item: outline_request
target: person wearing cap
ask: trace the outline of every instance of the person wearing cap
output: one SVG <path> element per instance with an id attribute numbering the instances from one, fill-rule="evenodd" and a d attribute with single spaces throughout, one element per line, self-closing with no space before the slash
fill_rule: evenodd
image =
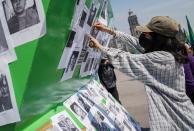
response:
<path id="1" fill-rule="evenodd" d="M 98 73 L 99 78 L 101 83 L 114 98 L 119 102 L 120 102 L 119 98 L 119 94 L 116 86 L 116 76 L 115 74 L 113 65 L 109 63 L 108 59 L 107 57 L 103 57 L 101 60 L 101 62 L 99 66 Z"/>
<path id="2" fill-rule="evenodd" d="M 116 68 L 128 75 L 134 78 L 143 82 L 145 86 L 145 90 L 147 94 L 149 111 L 149 122 L 151 131 L 183 131 L 181 130 L 189 131 L 194 129 L 194 106 L 191 101 L 186 94 L 185 89 L 185 76 L 183 68 L 183 64 L 187 62 L 187 54 L 185 46 L 176 39 L 176 35 L 178 31 L 178 25 L 175 20 L 167 16 L 157 16 L 152 18 L 150 22 L 145 26 L 137 26 L 137 30 L 143 32 L 138 39 L 130 35 L 117 31 L 115 31 L 98 23 L 94 25 L 97 29 L 108 33 L 113 35 L 115 39 L 119 39 L 124 44 L 130 47 L 131 51 L 130 53 L 119 49 L 111 48 L 106 48 L 101 45 L 96 39 L 90 36 L 90 41 L 89 43 L 91 47 L 100 49 L 103 53 L 107 55 L 111 64 Z"/>
<path id="3" fill-rule="evenodd" d="M 186 88 L 186 93 L 191 100 L 194 105 L 194 60 L 193 51 L 191 47 L 192 46 L 190 46 L 187 44 L 185 44 L 187 50 L 188 56 L 187 55 L 188 61 L 189 62 L 183 65 L 184 69 L 185 76 Z"/>

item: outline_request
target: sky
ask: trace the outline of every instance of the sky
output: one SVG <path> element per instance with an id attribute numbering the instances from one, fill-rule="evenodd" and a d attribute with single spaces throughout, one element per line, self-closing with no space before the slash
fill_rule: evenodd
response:
<path id="1" fill-rule="evenodd" d="M 194 31 L 194 0 L 110 0 L 112 5 L 114 16 L 113 24 L 117 27 L 118 30 L 129 33 L 130 32 L 129 27 L 128 20 L 128 13 L 129 9 L 131 10 L 137 15 L 140 25 L 145 25 L 149 22 L 152 17 L 157 16 L 169 16 L 175 19 L 181 26 L 187 30 L 187 26 L 185 16 L 187 15 Z"/>

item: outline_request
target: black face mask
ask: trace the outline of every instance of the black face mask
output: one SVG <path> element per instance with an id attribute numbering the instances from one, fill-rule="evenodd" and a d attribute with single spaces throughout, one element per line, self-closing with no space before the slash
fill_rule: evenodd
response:
<path id="1" fill-rule="evenodd" d="M 152 38 L 147 38 L 146 39 L 145 34 L 142 33 L 139 37 L 139 43 L 145 50 L 146 53 L 151 47 L 153 43 L 153 42 Z"/>

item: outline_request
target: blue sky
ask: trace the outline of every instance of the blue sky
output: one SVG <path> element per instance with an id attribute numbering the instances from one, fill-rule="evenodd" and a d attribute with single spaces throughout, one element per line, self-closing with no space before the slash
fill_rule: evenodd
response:
<path id="1" fill-rule="evenodd" d="M 161 15 L 164 16 L 169 16 L 173 18 L 185 28 L 187 29 L 185 17 L 187 15 L 189 18 L 191 25 L 194 31 L 194 0 L 111 0 L 112 5 L 114 14 L 114 19 L 113 23 L 118 29 L 119 30 L 129 33 L 129 26 L 127 21 L 128 17 L 128 10 L 131 9 L 138 17 L 139 23 L 142 24 L 147 24 L 152 17 L 155 16 Z"/>

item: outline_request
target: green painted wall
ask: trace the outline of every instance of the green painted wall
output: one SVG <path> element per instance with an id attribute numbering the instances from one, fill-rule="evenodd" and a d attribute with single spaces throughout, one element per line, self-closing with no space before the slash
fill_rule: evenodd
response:
<path id="1" fill-rule="evenodd" d="M 50 117 L 60 111 L 66 109 L 62 106 L 62 102 L 64 101 L 77 91 L 90 80 L 90 77 L 84 78 L 79 78 L 79 74 L 80 66 L 76 67 L 73 78 L 62 83 L 58 83 L 61 78 L 64 70 L 58 70 L 57 68 L 69 35 L 71 27 L 72 20 L 76 4 L 76 0 L 42 0 L 45 12 L 46 18 L 47 31 L 46 35 L 41 38 L 37 40 L 32 41 L 20 46 L 15 48 L 17 56 L 17 60 L 9 65 L 10 70 L 12 78 L 18 107 L 19 108 L 22 121 L 16 124 L 11 124 L 4 126 L 0 127 L 0 131 L 33 131 L 48 121 Z M 93 0 L 86 0 L 85 4 L 89 8 Z M 98 1 L 102 4 L 102 0 Z"/>

